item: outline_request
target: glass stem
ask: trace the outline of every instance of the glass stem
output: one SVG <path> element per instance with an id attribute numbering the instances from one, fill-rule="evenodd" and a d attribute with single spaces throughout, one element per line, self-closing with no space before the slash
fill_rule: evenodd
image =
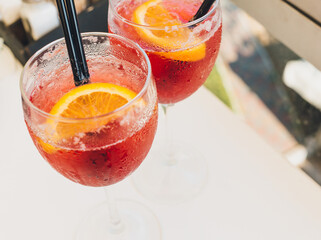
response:
<path id="1" fill-rule="evenodd" d="M 174 104 L 169 104 L 171 105 L 165 104 L 167 105 L 163 104 L 162 107 L 164 112 L 165 118 L 165 152 L 166 156 L 165 160 L 165 164 L 169 166 L 173 166 L 177 164 L 177 160 L 176 160 L 174 152 L 173 137 L 173 129 L 172 120 L 170 119 L 171 115 L 171 113 L 170 113 Z"/>
<path id="2" fill-rule="evenodd" d="M 108 208 L 110 218 L 109 231 L 114 234 L 118 234 L 124 231 L 124 226 L 123 221 L 122 221 L 118 210 L 116 201 L 111 193 L 110 189 L 106 187 L 104 189 L 106 197 Z"/>

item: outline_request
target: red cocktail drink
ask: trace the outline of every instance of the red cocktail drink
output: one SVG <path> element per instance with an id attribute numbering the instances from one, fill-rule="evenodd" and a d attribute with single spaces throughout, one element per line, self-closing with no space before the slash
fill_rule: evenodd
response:
<path id="1" fill-rule="evenodd" d="M 123 114 L 127 116 L 117 116 L 113 119 L 109 116 L 105 124 L 96 129 L 88 132 L 80 132 L 68 138 L 55 141 L 42 139 L 34 132 L 27 122 L 28 128 L 31 136 L 40 154 L 49 162 L 51 166 L 61 174 L 73 181 L 88 186 L 106 186 L 120 181 L 126 177 L 138 167 L 146 156 L 150 148 L 153 141 L 157 125 L 157 112 L 156 101 L 154 100 L 154 106 L 150 109 L 148 114 L 144 113 L 144 108 L 140 105 L 145 103 L 134 105 L 129 117 L 129 112 Z M 47 87 L 42 88 L 36 88 L 32 93 L 30 99 L 33 104 L 51 109 L 53 107 L 52 103 L 59 100 L 56 95 L 46 91 Z M 98 73 L 91 76 L 91 82 L 105 82 L 109 83 L 114 81 L 108 73 L 104 76 Z M 132 122 L 136 120 L 140 122 L 141 126 L 135 126 Z M 60 87 L 65 92 L 68 87 L 61 85 Z M 123 84 L 127 85 L 129 81 L 123 78 Z M 139 121 L 140 117 L 145 114 L 146 119 Z M 68 83 L 68 80 L 58 79 L 64 83 Z M 115 70 L 110 69 L 115 74 Z M 132 119 L 123 119 L 125 117 Z"/>
<path id="2" fill-rule="evenodd" d="M 202 2 L 198 0 L 186 0 L 182 1 L 172 0 L 151 0 L 142 4 L 141 1 L 129 0 L 122 1 L 112 0 L 109 12 L 109 31 L 124 36 L 137 42 L 147 53 L 151 62 L 153 74 L 156 82 L 159 102 L 164 104 L 175 103 L 186 98 L 196 91 L 205 81 L 210 73 L 215 63 L 218 53 L 221 41 L 222 28 L 221 21 L 221 13 L 219 7 L 209 12 L 205 20 L 188 23 L 198 9 Z"/>
<path id="3" fill-rule="evenodd" d="M 144 52 L 138 52 L 136 44 L 124 42 L 122 38 L 116 36 L 111 39 L 103 34 L 95 34 L 83 38 L 89 68 L 91 76 L 90 83 L 79 87 L 75 87 L 64 42 L 60 41 L 53 43 L 28 62 L 23 74 L 22 84 L 23 102 L 25 121 L 31 136 L 40 153 L 49 163 L 57 171 L 74 182 L 89 186 L 106 186 L 120 181 L 133 172 L 141 163 L 148 153 L 153 141 L 157 126 L 157 99 L 155 85 L 150 76 L 150 67 Z"/>

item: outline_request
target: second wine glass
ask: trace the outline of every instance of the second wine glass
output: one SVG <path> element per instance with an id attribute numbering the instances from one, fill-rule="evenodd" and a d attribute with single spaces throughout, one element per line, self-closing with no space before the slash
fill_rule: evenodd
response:
<path id="1" fill-rule="evenodd" d="M 109 0 L 108 25 L 109 31 L 126 37 L 135 41 L 145 50 L 151 62 L 153 75 L 156 81 L 158 98 L 164 109 L 166 120 L 166 146 L 150 156 L 152 160 L 145 163 L 141 170 L 134 177 L 135 185 L 142 194 L 158 202 L 169 203 L 180 202 L 197 195 L 207 181 L 207 165 L 201 154 L 193 147 L 172 141 L 172 130 L 168 115 L 173 105 L 194 93 L 206 80 L 213 68 L 220 48 L 222 29 L 220 1 L 216 0 L 212 7 L 206 15 L 194 21 L 190 21 L 203 2 L 199 0 L 149 0 L 145 1 L 137 0 Z"/>

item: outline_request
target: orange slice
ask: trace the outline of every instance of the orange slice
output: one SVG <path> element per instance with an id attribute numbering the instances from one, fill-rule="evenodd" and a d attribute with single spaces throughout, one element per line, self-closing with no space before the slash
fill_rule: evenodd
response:
<path id="1" fill-rule="evenodd" d="M 183 23 L 170 14 L 162 5 L 162 0 L 149 0 L 136 8 L 133 14 L 133 20 L 136 24 L 153 27 L 162 27 L 166 26 L 169 30 L 154 30 L 144 27 L 136 27 L 136 31 L 143 40 L 149 43 L 163 48 L 167 52 L 158 52 L 158 54 L 170 59 L 182 61 L 197 61 L 203 59 L 206 53 L 206 43 L 197 44 L 200 39 L 193 39 L 191 30 L 186 27 L 177 27 Z M 183 48 L 187 50 L 175 51 L 176 49 L 180 49 Z"/>
<path id="2" fill-rule="evenodd" d="M 90 119 L 78 121 L 76 120 L 64 121 L 64 122 L 51 118 L 46 120 L 49 127 L 48 133 L 52 133 L 52 137 L 55 141 L 74 136 L 77 134 L 94 131 L 106 124 L 112 119 L 109 117 L 93 118 L 96 116 L 100 116 L 109 113 L 126 104 L 136 96 L 136 93 L 124 87 L 108 83 L 93 83 L 89 84 L 86 84 L 71 90 L 64 95 L 53 107 L 50 112 L 51 115 L 55 115 L 59 117 L 74 118 L 90 118 Z M 45 152 L 50 153 L 54 152 L 56 148 L 47 143 L 40 141 L 39 142 Z"/>

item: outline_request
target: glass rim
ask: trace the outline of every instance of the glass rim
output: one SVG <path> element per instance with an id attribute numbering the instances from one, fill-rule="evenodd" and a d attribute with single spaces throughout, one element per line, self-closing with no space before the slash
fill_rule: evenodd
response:
<path id="1" fill-rule="evenodd" d="M 163 30 L 165 31 L 168 26 L 156 27 L 145 25 L 134 23 L 134 22 L 127 19 L 118 14 L 118 13 L 116 10 L 116 6 L 113 5 L 113 0 L 109 0 L 109 4 L 111 9 L 117 18 L 118 18 L 122 21 L 135 27 L 145 28 L 151 30 Z M 190 22 L 185 23 L 178 25 L 170 26 L 172 27 L 183 28 L 190 27 L 204 21 L 205 20 L 218 8 L 220 0 L 216 0 L 213 5 L 211 9 L 202 17 L 197 19 Z"/>
<path id="2" fill-rule="evenodd" d="M 147 64 L 147 73 L 144 85 L 136 96 L 132 99 L 122 106 L 112 111 L 105 114 L 99 115 L 93 117 L 79 118 L 75 118 L 65 117 L 57 115 L 54 115 L 42 110 L 34 105 L 29 99 L 23 87 L 23 81 L 26 76 L 26 71 L 28 67 L 34 60 L 46 50 L 53 46 L 57 44 L 65 41 L 64 37 L 58 39 L 46 45 L 33 54 L 30 58 L 26 63 L 23 68 L 19 82 L 21 95 L 26 104 L 36 111 L 48 118 L 55 118 L 60 119 L 67 122 L 76 122 L 103 118 L 114 115 L 114 114 L 126 109 L 131 106 L 140 99 L 145 92 L 146 92 L 149 85 L 152 80 L 151 73 L 151 65 L 148 57 L 144 50 L 136 43 L 133 41 L 124 37 L 114 34 L 102 32 L 87 32 L 81 34 L 82 38 L 86 37 L 97 36 L 117 38 L 130 44 L 141 52 Z"/>

